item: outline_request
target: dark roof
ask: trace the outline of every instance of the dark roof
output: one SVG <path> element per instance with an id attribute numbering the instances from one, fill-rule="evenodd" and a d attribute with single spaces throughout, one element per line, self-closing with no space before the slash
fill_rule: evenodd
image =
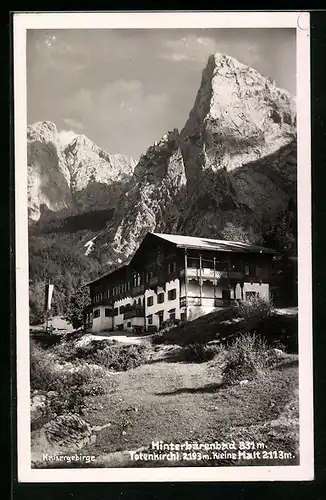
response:
<path id="1" fill-rule="evenodd" d="M 241 242 L 214 239 L 198 237 L 187 236 L 158 233 L 150 233 L 157 237 L 170 242 L 181 248 L 190 248 L 206 250 L 224 251 L 229 252 L 263 253 L 276 254 L 275 250 L 268 248 Z"/>
<path id="2" fill-rule="evenodd" d="M 196 249 L 218 251 L 240 253 L 255 253 L 276 254 L 276 251 L 272 249 L 264 247 L 241 242 L 214 239 L 198 237 L 186 236 L 151 232 L 146 235 L 152 235 L 163 240 L 170 242 L 180 248 Z M 106 273 L 93 280 L 86 283 L 82 286 L 86 286 L 94 283 L 128 266 L 125 264 L 111 272 Z"/>
<path id="3" fill-rule="evenodd" d="M 98 281 L 99 281 L 107 276 L 111 275 L 118 271 L 119 271 L 124 268 L 128 266 L 127 265 L 123 265 L 117 268 L 112 271 L 104 273 L 96 278 L 90 281 L 83 284 L 82 287 L 84 287 L 97 282 Z"/>

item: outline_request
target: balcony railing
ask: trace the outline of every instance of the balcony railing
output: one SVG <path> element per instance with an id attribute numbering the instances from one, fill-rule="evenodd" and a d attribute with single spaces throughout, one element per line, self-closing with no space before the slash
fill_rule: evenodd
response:
<path id="1" fill-rule="evenodd" d="M 201 279 L 199 278 L 206 279 L 219 279 L 228 278 L 239 279 L 243 278 L 244 274 L 240 271 L 236 271 L 232 270 L 229 272 L 226 270 L 215 270 L 208 268 L 201 268 L 201 272 L 199 268 L 187 268 L 187 278 Z M 185 276 L 185 272 L 183 269 L 181 272 L 181 276 Z"/>
<path id="2" fill-rule="evenodd" d="M 193 297 L 189 296 L 187 297 L 181 297 L 180 300 L 180 306 L 181 308 L 187 306 L 185 305 L 191 306 L 195 306 L 195 305 L 199 306 L 202 305 L 202 301 L 206 298 L 201 299 L 200 297 Z M 213 298 L 212 296 L 212 300 L 214 300 L 214 307 L 227 307 L 233 303 L 234 299 Z"/>
<path id="3" fill-rule="evenodd" d="M 103 298 L 99 300 L 95 300 L 95 298 L 92 299 L 92 305 L 96 306 L 105 305 L 112 306 L 113 302 L 113 299 L 111 298 L 107 298 L 103 297 Z"/>

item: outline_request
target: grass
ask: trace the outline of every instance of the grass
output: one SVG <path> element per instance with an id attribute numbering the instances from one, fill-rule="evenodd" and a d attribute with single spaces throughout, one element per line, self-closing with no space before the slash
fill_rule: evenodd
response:
<path id="1" fill-rule="evenodd" d="M 168 330 L 157 333 L 152 336 L 151 340 L 154 345 L 173 344 L 184 346 L 189 344 L 198 343 L 205 344 L 214 340 L 218 340 L 222 343 L 227 344 L 230 340 L 234 340 L 244 331 L 251 333 L 257 332 L 262 335 L 271 346 L 276 347 L 283 345 L 287 352 L 296 353 L 298 348 L 297 340 L 298 324 L 298 319 L 296 313 L 290 316 L 284 315 L 274 310 L 270 302 L 259 299 L 252 299 L 251 301 L 236 303 L 231 307 L 222 310 L 218 310 L 187 323 L 182 324 Z"/>

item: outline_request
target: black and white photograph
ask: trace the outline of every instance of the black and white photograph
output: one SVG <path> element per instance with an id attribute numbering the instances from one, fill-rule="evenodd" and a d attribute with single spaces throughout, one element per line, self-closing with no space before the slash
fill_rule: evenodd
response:
<path id="1" fill-rule="evenodd" d="M 107 13 L 16 14 L 14 21 L 16 246 L 17 313 L 18 469 L 20 481 L 166 481 L 313 480 L 310 145 L 309 84 L 309 13 L 290 12 Z"/>

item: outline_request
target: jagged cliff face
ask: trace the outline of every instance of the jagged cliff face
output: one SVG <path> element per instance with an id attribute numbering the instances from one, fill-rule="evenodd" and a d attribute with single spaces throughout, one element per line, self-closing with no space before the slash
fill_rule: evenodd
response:
<path id="1" fill-rule="evenodd" d="M 40 122 L 28 127 L 27 133 L 28 155 L 28 185 L 29 219 L 36 222 L 44 209 L 53 212 L 60 212 L 64 215 L 83 212 L 94 209 L 108 208 L 115 204 L 117 199 L 131 178 L 135 164 L 134 159 L 121 155 L 110 155 L 98 147 L 84 135 L 77 135 L 67 144 L 63 141 L 54 124 L 50 122 Z"/>
<path id="2" fill-rule="evenodd" d="M 149 231 L 162 230 L 176 231 L 180 210 L 185 202 L 186 188 L 186 181 L 185 170 L 179 142 L 179 134 L 177 130 L 170 131 L 159 141 L 153 144 L 141 158 L 135 169 L 131 188 L 121 198 L 116 210 L 114 219 L 110 227 L 100 235 L 96 242 L 97 247 L 103 245 L 108 247 L 110 242 L 109 259 L 109 264 L 114 265 L 125 260 L 134 253 L 140 242 Z"/>
<path id="3" fill-rule="evenodd" d="M 184 128 L 181 132 L 183 144 L 183 152 L 187 166 L 188 188 L 193 188 L 197 178 L 201 178 L 201 173 L 208 169 L 215 171 L 224 168 L 230 171 L 268 155 L 274 152 L 294 139 L 296 133 L 295 120 L 295 105 L 293 97 L 287 92 L 276 87 L 273 82 L 259 74 L 256 70 L 242 64 L 227 55 L 217 54 L 211 56 L 203 73 L 201 85 L 194 104 Z"/>
<path id="4" fill-rule="evenodd" d="M 296 182 L 296 119 L 294 98 L 287 92 L 277 88 L 273 82 L 256 71 L 226 55 L 216 54 L 210 57 L 203 73 L 201 85 L 188 119 L 180 135 L 176 129 L 149 148 L 135 169 L 132 187 L 121 201 L 108 231 L 101 234 L 96 245 L 110 246 L 109 263 L 114 264 L 115 259 L 126 260 L 132 255 L 147 232 L 158 231 L 210 237 L 218 237 L 219 233 L 228 222 L 245 229 L 251 241 L 259 239 L 266 219 L 273 220 L 279 211 L 285 208 L 290 196 L 295 196 Z"/>
<path id="5" fill-rule="evenodd" d="M 192 110 L 181 134 L 182 151 L 186 170 L 188 192 L 191 203 L 187 206 L 179 225 L 181 231 L 188 230 L 191 234 L 209 236 L 220 231 L 227 222 L 243 227 L 247 230 L 249 239 L 256 239 L 261 229 L 262 220 L 267 217 L 273 217 L 287 202 L 290 194 L 295 192 L 296 174 L 296 119 L 294 99 L 289 93 L 276 87 L 274 83 L 251 68 L 226 55 L 218 54 L 211 56 L 203 73 L 201 85 Z"/>

